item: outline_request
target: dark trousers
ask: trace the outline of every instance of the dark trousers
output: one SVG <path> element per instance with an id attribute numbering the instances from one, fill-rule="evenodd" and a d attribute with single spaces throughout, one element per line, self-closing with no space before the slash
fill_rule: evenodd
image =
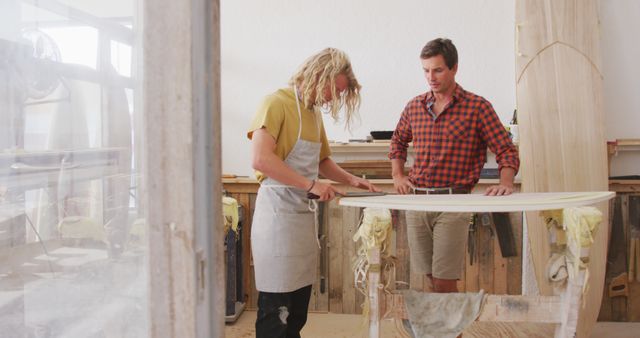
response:
<path id="1" fill-rule="evenodd" d="M 256 338 L 300 338 L 300 331 L 305 324 L 307 319 L 308 308 L 312 287 L 310 285 L 294 291 L 286 293 L 277 293 L 259 292 L 258 301 L 258 308 L 256 324 Z"/>

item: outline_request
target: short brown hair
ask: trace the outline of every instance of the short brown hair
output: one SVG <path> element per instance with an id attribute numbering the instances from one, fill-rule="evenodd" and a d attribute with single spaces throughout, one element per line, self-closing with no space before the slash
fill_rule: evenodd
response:
<path id="1" fill-rule="evenodd" d="M 455 46 L 450 39 L 437 38 L 428 42 L 423 48 L 420 55 L 420 59 L 427 59 L 438 55 L 442 55 L 448 68 L 451 69 L 458 63 L 458 57 L 457 50 Z"/>

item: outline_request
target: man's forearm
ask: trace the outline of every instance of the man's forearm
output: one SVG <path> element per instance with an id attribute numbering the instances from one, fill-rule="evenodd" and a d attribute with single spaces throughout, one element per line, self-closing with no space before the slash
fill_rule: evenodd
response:
<path id="1" fill-rule="evenodd" d="M 510 167 L 503 167 L 500 172 L 500 184 L 506 186 L 513 187 L 514 185 L 514 181 L 516 170 Z"/>
<path id="2" fill-rule="evenodd" d="M 393 159 L 391 160 L 392 168 L 392 177 L 400 177 L 404 176 L 404 166 L 406 161 L 403 159 Z"/>
<path id="3" fill-rule="evenodd" d="M 325 177 L 333 181 L 345 184 L 350 185 L 353 177 L 353 175 L 349 173 L 336 164 L 331 158 L 327 157 L 320 162 L 319 169 L 320 174 Z"/>
<path id="4" fill-rule="evenodd" d="M 311 186 L 310 180 L 301 175 L 291 168 L 281 159 L 274 154 L 267 153 L 263 157 L 260 167 L 256 168 L 265 175 L 283 184 L 301 189 L 306 190 Z"/>

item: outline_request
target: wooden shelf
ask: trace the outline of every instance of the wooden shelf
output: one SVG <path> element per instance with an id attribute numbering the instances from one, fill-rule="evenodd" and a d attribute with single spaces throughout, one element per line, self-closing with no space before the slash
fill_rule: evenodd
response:
<path id="1" fill-rule="evenodd" d="M 355 142 L 351 143 L 330 143 L 330 148 L 333 153 L 374 153 L 388 153 L 390 148 L 390 142 L 380 142 L 364 143 Z M 408 152 L 413 153 L 413 148 L 411 142 L 409 145 Z"/>
<path id="2" fill-rule="evenodd" d="M 607 142 L 608 153 L 610 157 L 616 155 L 620 151 L 640 151 L 640 139 L 616 139 L 615 141 L 611 141 Z"/>

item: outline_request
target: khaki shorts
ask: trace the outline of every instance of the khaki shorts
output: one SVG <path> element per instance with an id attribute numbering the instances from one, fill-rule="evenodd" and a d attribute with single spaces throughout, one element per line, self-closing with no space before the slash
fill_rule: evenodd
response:
<path id="1" fill-rule="evenodd" d="M 406 217 L 408 241 L 410 252 L 410 263 L 412 272 L 430 274 L 436 278 L 454 280 L 461 278 L 465 254 L 465 246 L 468 236 L 468 229 L 471 219 L 472 213 L 450 213 L 434 212 L 406 211 Z"/>

